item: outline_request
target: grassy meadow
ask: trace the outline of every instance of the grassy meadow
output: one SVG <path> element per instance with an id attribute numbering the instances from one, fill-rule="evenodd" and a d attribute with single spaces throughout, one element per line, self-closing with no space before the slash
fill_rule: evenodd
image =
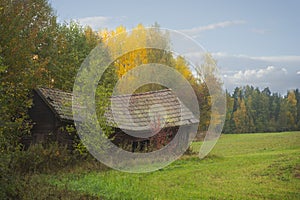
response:
<path id="1" fill-rule="evenodd" d="M 67 172 L 61 172 L 54 175 L 40 175 L 53 186 L 82 195 L 103 199 L 281 199 L 300 199 L 300 132 L 284 132 L 280 133 L 246 134 L 230 134 L 222 135 L 215 147 L 205 159 L 201 160 L 196 155 L 186 155 L 165 168 L 151 173 L 141 174 L 133 174 L 110 170 L 100 171 L 90 170 Z M 196 142 L 191 145 L 194 151 L 199 150 L 201 142 Z"/>

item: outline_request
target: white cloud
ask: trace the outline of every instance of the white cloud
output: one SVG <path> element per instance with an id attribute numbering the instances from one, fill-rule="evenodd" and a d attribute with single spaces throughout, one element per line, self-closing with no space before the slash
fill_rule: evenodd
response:
<path id="1" fill-rule="evenodd" d="M 187 34 L 194 36 L 200 33 L 201 32 L 205 31 L 212 30 L 219 28 L 223 28 L 234 25 L 238 25 L 246 23 L 245 21 L 241 20 L 234 20 L 230 21 L 225 21 L 212 24 L 211 24 L 204 26 L 196 27 L 189 29 L 184 29 L 180 31 Z"/>
<path id="2" fill-rule="evenodd" d="M 232 92 L 236 86 L 240 86 L 251 85 L 255 87 L 263 88 L 268 87 L 274 92 L 278 92 L 284 95 L 288 89 L 294 89 L 299 87 L 300 75 L 299 64 L 300 66 L 300 56 L 263 56 L 257 57 L 239 54 L 240 55 L 234 55 L 224 52 L 215 52 L 210 54 L 212 54 L 213 58 L 217 60 L 217 64 L 220 70 L 225 86 L 227 90 Z M 184 54 L 189 58 L 189 60 L 197 64 L 201 64 L 203 61 L 203 53 L 199 52 L 192 52 Z M 258 66 L 267 66 L 265 67 L 258 68 Z"/>
<path id="3" fill-rule="evenodd" d="M 92 17 L 87 17 L 78 19 L 78 20 L 80 24 L 85 26 L 86 25 L 90 26 L 92 29 L 97 30 L 101 28 L 113 28 L 118 25 L 128 17 L 124 16 L 115 17 L 101 16 L 94 16 Z"/>
<path id="4" fill-rule="evenodd" d="M 299 62 L 300 64 L 300 56 L 290 55 L 269 56 L 252 56 L 241 54 L 229 54 L 225 52 L 215 52 L 211 55 L 217 59 L 220 58 L 239 58 L 252 60 L 268 62 Z"/>
<path id="5" fill-rule="evenodd" d="M 288 88 L 296 88 L 296 82 L 295 75 L 288 73 L 287 69 L 283 67 L 268 66 L 264 68 L 254 69 L 250 69 L 235 71 L 223 71 L 223 78 L 225 85 L 230 91 L 234 88 L 238 86 L 252 85 L 256 87 L 263 88 L 268 87 L 277 92 L 284 93 L 286 92 Z"/>
<path id="6" fill-rule="evenodd" d="M 261 57 L 250 57 L 251 59 L 264 61 L 269 62 L 300 62 L 300 56 L 263 56 Z"/>
<path id="7" fill-rule="evenodd" d="M 100 16 L 97 16 L 93 17 L 87 17 L 78 19 L 79 23 L 83 25 L 87 25 L 93 27 L 91 28 L 100 27 L 106 25 L 107 23 L 111 18 L 111 17 Z"/>
<path id="8" fill-rule="evenodd" d="M 231 78 L 236 79 L 237 82 L 245 80 L 250 80 L 248 81 L 261 79 L 262 81 L 267 80 L 267 76 L 282 75 L 283 75 L 287 74 L 287 70 L 284 68 L 280 68 L 272 66 L 268 66 L 267 68 L 257 69 L 249 70 L 239 71 L 232 76 Z"/>
<path id="9" fill-rule="evenodd" d="M 228 57 L 232 57 L 232 55 L 227 54 L 229 53 L 223 52 L 212 52 L 211 55 L 215 58 L 221 58 Z"/>

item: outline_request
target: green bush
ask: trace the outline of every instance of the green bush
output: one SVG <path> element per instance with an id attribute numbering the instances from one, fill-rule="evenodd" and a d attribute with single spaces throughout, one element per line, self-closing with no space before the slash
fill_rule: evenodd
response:
<path id="1" fill-rule="evenodd" d="M 25 177 L 35 173 L 55 172 L 67 166 L 75 164 L 76 160 L 74 157 L 66 147 L 59 146 L 57 143 L 53 143 L 46 146 L 39 144 L 31 145 L 28 150 L 24 151 L 19 149 L 12 151 L 2 151 L 0 157 L 0 199 L 21 199 L 20 195 L 26 185 Z"/>
<path id="2" fill-rule="evenodd" d="M 62 172 L 70 171 L 76 173 L 82 173 L 82 171 L 99 170 L 107 170 L 107 167 L 93 158 L 87 151 L 79 151 L 75 148 L 73 151 L 69 150 L 66 146 L 62 146 L 57 143 L 52 143 L 50 144 L 35 144 L 30 146 L 26 151 L 18 149 L 13 151 L 8 151 L 1 150 L 0 159 L 0 199 L 70 199 L 82 199 L 90 199 L 95 197 L 85 196 L 81 196 L 77 194 L 73 194 L 65 188 L 58 188 L 52 185 L 48 184 L 46 180 L 41 179 L 45 176 L 42 174 L 58 174 Z"/>
<path id="3" fill-rule="evenodd" d="M 46 146 L 46 147 L 41 144 L 35 144 L 30 146 L 28 150 L 24 151 L 16 151 L 11 153 L 11 159 L 10 166 L 15 171 L 21 174 L 34 173 L 40 173 L 52 171 L 56 171 L 68 165 L 72 164 L 76 161 L 72 156 L 69 150 L 65 147 L 61 146 L 56 143 L 51 144 Z"/>
<path id="4" fill-rule="evenodd" d="M 8 195 L 10 194 L 17 193 L 14 191 L 18 188 L 14 187 L 16 178 L 9 167 L 10 159 L 10 155 L 6 153 L 2 152 L 1 151 L 0 158 L 0 199 L 7 199 Z"/>

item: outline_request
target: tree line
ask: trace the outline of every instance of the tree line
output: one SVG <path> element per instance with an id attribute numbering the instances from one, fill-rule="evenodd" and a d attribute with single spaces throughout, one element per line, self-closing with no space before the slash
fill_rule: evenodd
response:
<path id="1" fill-rule="evenodd" d="M 289 131 L 300 130 L 300 93 L 299 89 L 293 90 L 289 90 L 285 96 L 278 93 L 272 93 L 268 87 L 262 90 L 261 90 L 252 86 L 247 86 L 243 87 L 236 87 L 232 94 L 226 92 L 227 102 L 227 111 L 225 124 L 223 130 L 224 133 L 243 133 L 266 132 Z"/>

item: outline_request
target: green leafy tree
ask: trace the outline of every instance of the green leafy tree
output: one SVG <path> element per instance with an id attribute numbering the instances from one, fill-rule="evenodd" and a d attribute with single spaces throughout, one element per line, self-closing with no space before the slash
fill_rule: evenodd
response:
<path id="1" fill-rule="evenodd" d="M 232 117 L 233 113 L 233 107 L 234 99 L 231 97 L 230 92 L 229 94 L 226 90 L 226 104 L 227 102 L 226 109 L 226 117 L 224 126 L 223 131 L 225 133 L 233 133 L 234 129 L 234 121 L 232 120 L 233 116 Z"/>
<path id="2" fill-rule="evenodd" d="M 296 97 L 297 101 L 297 106 L 296 104 L 297 110 L 297 130 L 300 130 L 300 93 L 299 89 L 296 89 L 295 92 Z"/>
<path id="3" fill-rule="evenodd" d="M 72 91 L 72 89 L 77 72 L 81 65 L 81 64 L 90 52 L 100 41 L 100 39 L 96 33 L 89 27 L 84 28 L 75 22 L 71 21 L 70 23 L 58 24 L 55 39 L 55 46 L 52 50 L 53 54 L 51 62 L 48 67 L 49 76 L 50 82 L 50 87 L 54 87 L 66 91 Z"/>
<path id="4" fill-rule="evenodd" d="M 288 92 L 287 99 L 287 126 L 289 130 L 296 130 L 297 120 L 297 101 L 296 97 L 295 92 L 296 91 L 292 90 Z"/>
<path id="5" fill-rule="evenodd" d="M 270 100 L 270 114 L 269 129 L 272 133 L 273 132 L 277 131 L 279 127 L 278 128 L 278 123 L 277 123 L 279 118 L 280 106 L 280 102 L 281 98 L 278 93 L 274 93 L 276 94 L 271 95 Z"/>
<path id="6" fill-rule="evenodd" d="M 73 85 L 77 71 L 85 58 L 89 53 L 100 41 L 100 37 L 89 27 L 84 28 L 74 22 L 59 24 L 56 22 L 56 18 L 51 7 L 46 0 L 0 0 L 0 34 L 1 79 L 0 98 L 1 108 L 0 112 L 1 134 L 15 146 L 17 145 L 23 135 L 28 134 L 31 126 L 31 123 L 27 113 L 32 104 L 31 95 L 32 89 L 40 86 L 53 87 L 68 91 L 72 90 Z"/>
<path id="7" fill-rule="evenodd" d="M 287 131 L 288 129 L 287 115 L 288 109 L 288 104 L 286 100 L 287 99 L 282 99 L 280 102 L 280 109 L 278 121 L 278 130 L 281 131 Z"/>
<path id="8" fill-rule="evenodd" d="M 250 86 L 246 86 L 242 89 L 244 90 L 244 95 L 246 107 L 248 116 L 249 116 L 249 121 L 252 122 L 248 124 L 248 132 L 255 132 L 256 130 L 255 123 L 254 125 L 255 114 L 255 110 L 252 108 L 254 107 L 253 100 L 253 95 L 255 91 L 254 87 Z"/>
<path id="9" fill-rule="evenodd" d="M 1 95 L 0 100 L 1 104 L 0 117 L 1 128 L 2 135 L 8 140 L 7 147 L 9 144 L 16 145 L 20 137 L 28 132 L 30 126 L 28 122 L 27 110 L 31 105 L 31 100 L 29 96 L 32 88 L 47 81 L 47 71 L 46 67 L 49 63 L 49 56 L 46 52 L 52 48 L 52 35 L 55 31 L 56 23 L 56 19 L 51 8 L 46 0 L 2 0 L 0 3 L 0 55 L 5 70 L 1 72 Z"/>
<path id="10" fill-rule="evenodd" d="M 233 119 L 235 123 L 235 132 L 240 133 L 242 133 L 249 132 L 248 127 L 248 123 L 249 125 L 250 121 L 246 108 L 245 102 L 242 98 L 239 103 L 239 108 L 233 115 Z"/>

